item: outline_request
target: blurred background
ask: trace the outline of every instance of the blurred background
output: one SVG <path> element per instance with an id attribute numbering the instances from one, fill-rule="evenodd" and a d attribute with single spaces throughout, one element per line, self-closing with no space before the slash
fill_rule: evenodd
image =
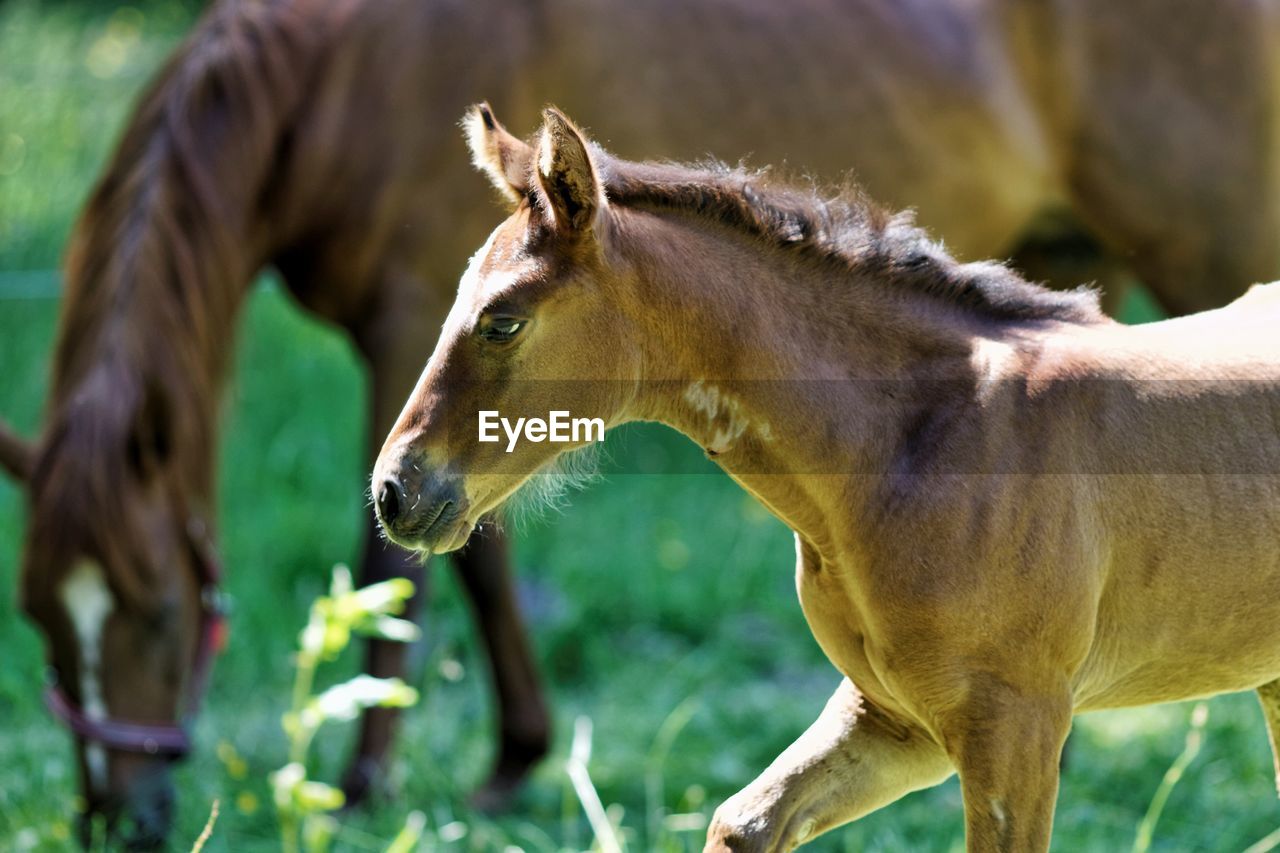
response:
<path id="1" fill-rule="evenodd" d="M 694 445 L 661 428 L 627 428 L 610 436 L 603 479 L 559 512 L 512 524 L 521 598 L 556 720 L 556 744 L 508 815 L 491 819 L 468 810 L 465 797 L 487 771 L 494 738 L 482 656 L 451 572 L 434 571 L 417 687 L 424 696 L 401 727 L 389 793 L 342 819 L 338 848 L 382 850 L 411 808 L 424 811 L 431 850 L 586 849 L 592 836 L 564 773 L 573 723 L 581 715 L 595 722 L 591 777 L 633 849 L 699 849 L 714 806 L 754 777 L 814 719 L 839 680 L 809 635 L 795 597 L 791 533 L 702 458 Z M 292 652 L 312 599 L 326 589 L 331 565 L 357 561 L 365 474 L 361 451 L 366 379 L 345 336 L 302 314 L 268 275 L 254 289 L 239 329 L 231 386 L 225 398 L 218 527 L 234 612 L 229 649 L 219 661 L 197 733 L 200 748 L 178 773 L 182 804 L 173 843 L 187 848 L 218 798 L 223 808 L 209 850 L 275 849 L 279 842 L 266 774 L 286 761 L 279 719 L 288 702 Z M 40 420 L 60 290 L 58 268 L 66 236 L 139 90 L 200 11 L 195 2 L 7 2 L 0 4 L 0 414 L 30 436 Z M 77 784 L 69 737 L 45 712 L 39 698 L 45 664 L 39 636 L 16 608 L 16 578 L 24 511 L 21 491 L 0 479 L 0 816 L 0 851 L 73 847 L 71 815 Z M 1191 709 L 1180 704 L 1078 718 L 1059 799 L 1054 844 L 1061 850 L 1127 849 L 1166 770 L 1182 750 Z M 1240 850 L 1266 836 L 1280 821 L 1262 718 L 1251 693 L 1213 700 L 1203 749 L 1175 788 L 1155 836 L 1153 850 Z M 959 788 L 955 781 L 905 800 L 811 845 L 812 850 L 950 850 L 964 847 Z M 348 753 L 350 731 L 336 725 L 319 742 L 314 777 L 334 779 Z M 1140 293 L 1125 309 L 1129 322 L 1153 317 Z M 350 676 L 359 662 L 350 652 L 327 678 Z"/>

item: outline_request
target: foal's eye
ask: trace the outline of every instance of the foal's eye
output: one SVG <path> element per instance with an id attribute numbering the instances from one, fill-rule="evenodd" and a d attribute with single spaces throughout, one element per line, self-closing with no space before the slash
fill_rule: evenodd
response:
<path id="1" fill-rule="evenodd" d="M 494 317 L 483 323 L 478 330 L 479 336 L 486 341 L 493 343 L 504 343 L 513 340 L 526 324 L 526 320 L 510 317 Z"/>

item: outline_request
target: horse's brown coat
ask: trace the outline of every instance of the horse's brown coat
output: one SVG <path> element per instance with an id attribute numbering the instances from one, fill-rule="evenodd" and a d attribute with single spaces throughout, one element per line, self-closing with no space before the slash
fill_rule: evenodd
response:
<path id="1" fill-rule="evenodd" d="M 477 520 L 565 447 L 524 443 L 507 455 L 465 430 L 479 408 L 520 411 L 562 408 L 610 422 L 661 420 L 713 451 L 717 463 L 796 531 L 798 596 L 816 639 L 847 680 L 814 726 L 753 784 L 722 806 L 710 831 L 709 849 L 781 850 L 958 771 L 964 796 L 968 845 L 973 850 L 1047 849 L 1062 747 L 1074 713 L 1260 688 L 1273 731 L 1280 656 L 1280 345 L 1277 285 L 1261 288 L 1227 308 L 1137 328 L 1106 320 L 1091 293 L 1052 294 L 993 264 L 958 264 L 903 219 L 879 215 L 862 200 L 780 188 L 755 173 L 630 164 L 593 147 L 561 114 L 551 109 L 529 147 L 476 145 L 484 169 L 521 201 L 472 261 L 435 352 L 380 456 L 374 482 L 417 468 L 450 485 L 457 521 L 424 531 L 408 517 L 386 526 L 405 545 L 442 552 L 461 545 Z M 524 318 L 521 336 L 496 346 L 475 333 L 493 313 Z M 569 402 L 547 396 L 558 380 L 585 378 L 594 379 Z M 470 117 L 472 142 L 502 132 L 475 113 Z"/>

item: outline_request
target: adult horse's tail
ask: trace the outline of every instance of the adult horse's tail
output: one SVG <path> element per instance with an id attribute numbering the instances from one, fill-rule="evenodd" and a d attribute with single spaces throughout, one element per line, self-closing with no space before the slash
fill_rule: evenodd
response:
<path id="1" fill-rule="evenodd" d="M 0 421 L 0 467 L 16 479 L 23 482 L 29 480 L 34 460 L 35 451 L 31 443 L 21 437 L 4 423 Z"/>

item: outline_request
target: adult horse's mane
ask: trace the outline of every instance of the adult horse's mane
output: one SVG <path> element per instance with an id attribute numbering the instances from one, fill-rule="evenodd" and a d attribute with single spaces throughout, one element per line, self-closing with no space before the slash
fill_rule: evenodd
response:
<path id="1" fill-rule="evenodd" d="M 826 192 L 813 183 L 806 188 L 775 178 L 769 171 L 732 167 L 716 162 L 693 165 L 669 163 L 634 163 L 616 160 L 597 148 L 595 152 L 610 203 L 639 208 L 649 207 L 691 213 L 783 248 L 803 252 L 848 269 L 871 272 L 996 320 L 1026 320 L 1091 321 L 1101 316 L 1096 293 L 1084 287 L 1068 292 L 1056 291 L 1027 282 L 1007 267 L 994 263 L 958 263 L 916 226 L 911 212 L 891 214 L 875 204 L 852 182 L 837 191 Z"/>
<path id="2" fill-rule="evenodd" d="M 200 505 L 210 497 L 217 388 L 228 348 L 226 339 L 247 280 L 261 260 L 248 229 L 282 148 L 281 131 L 305 93 L 316 24 L 289 4 L 248 1 L 216 4 L 145 94 L 74 231 L 66 259 L 66 276 L 44 441 L 34 467 L 32 543 L 42 547 L 97 548 L 116 589 L 138 604 L 149 601 L 146 567 L 134 565 L 121 538 L 130 527 L 119 494 L 131 470 L 166 461 L 175 467 L 176 502 Z M 64 542 L 59 528 L 86 532 L 93 542 Z M 26 585 L 53 585 L 59 577 L 26 577 Z"/>

